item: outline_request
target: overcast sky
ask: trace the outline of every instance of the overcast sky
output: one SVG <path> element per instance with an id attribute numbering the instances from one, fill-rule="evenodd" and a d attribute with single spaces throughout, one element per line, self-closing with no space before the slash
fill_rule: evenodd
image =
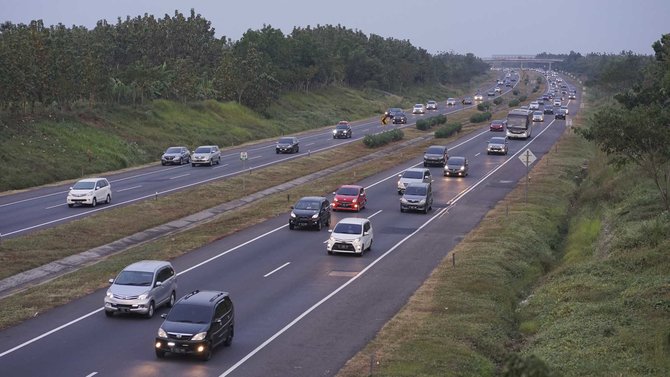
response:
<path id="1" fill-rule="evenodd" d="M 67 26 L 78 25 L 92 29 L 98 20 L 105 19 L 113 24 L 120 17 L 152 14 L 159 18 L 178 10 L 188 16 L 191 8 L 211 22 L 218 38 L 224 36 L 236 42 L 247 29 L 257 30 L 266 25 L 281 29 L 287 35 L 295 27 L 337 24 L 366 33 L 410 41 L 415 46 L 423 48 L 432 54 L 451 51 L 462 54 L 470 52 L 480 57 L 487 57 L 496 54 L 521 54 L 582 52 L 618 53 L 624 50 L 642 54 L 653 54 L 651 44 L 665 33 L 670 33 L 670 0 L 565 0 L 551 1 L 529 0 L 288 0 L 80 0 L 0 0 L 0 20 L 26 24 L 33 20 L 42 19 L 46 26 L 62 23 Z"/>

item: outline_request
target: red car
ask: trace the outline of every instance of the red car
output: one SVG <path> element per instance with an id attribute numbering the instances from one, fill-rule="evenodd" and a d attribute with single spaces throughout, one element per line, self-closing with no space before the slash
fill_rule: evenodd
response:
<path id="1" fill-rule="evenodd" d="M 502 132 L 505 131 L 505 127 L 507 122 L 506 120 L 493 120 L 490 125 L 490 131 Z"/>
<path id="2" fill-rule="evenodd" d="M 334 198 L 331 205 L 333 211 L 342 210 L 355 211 L 357 212 L 366 207 L 367 199 L 364 187 L 356 185 L 342 185 L 334 194 Z"/>

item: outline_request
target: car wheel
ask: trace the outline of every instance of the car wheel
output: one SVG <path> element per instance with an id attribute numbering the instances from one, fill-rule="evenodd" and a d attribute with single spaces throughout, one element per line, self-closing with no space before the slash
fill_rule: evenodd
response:
<path id="1" fill-rule="evenodd" d="M 327 250 L 328 255 L 332 255 L 333 253 L 333 251 L 331 250 Z"/>
<path id="2" fill-rule="evenodd" d="M 72 208 L 74 205 L 73 203 L 68 203 L 68 205 L 67 203 L 68 207 Z"/>
<path id="3" fill-rule="evenodd" d="M 97 201 L 95 197 L 92 199 L 92 203 L 91 206 L 94 207 L 97 205 Z"/>
<path id="4" fill-rule="evenodd" d="M 105 201 L 105 204 L 110 204 L 111 202 L 111 198 L 110 194 L 108 194 Z"/>
<path id="5" fill-rule="evenodd" d="M 362 257 L 363 255 L 363 251 L 359 252 L 361 253 L 356 253 L 357 258 L 358 257 Z"/>
<path id="6" fill-rule="evenodd" d="M 170 308 L 173 307 L 176 300 L 176 295 L 175 291 L 172 291 L 170 298 L 166 306 Z"/>
<path id="7" fill-rule="evenodd" d="M 114 316 L 114 312 L 113 311 L 109 311 L 105 310 L 104 312 L 107 318 L 108 317 L 112 317 Z"/>
<path id="8" fill-rule="evenodd" d="M 234 335 L 234 327 L 231 325 L 229 329 L 229 332 L 227 337 L 223 344 L 224 344 L 225 347 L 229 347 L 232 343 Z"/>
<path id="9" fill-rule="evenodd" d="M 145 316 L 148 319 L 152 318 L 154 314 L 155 306 L 154 302 L 152 300 L 149 304 L 149 307 L 147 312 Z"/>
<path id="10" fill-rule="evenodd" d="M 295 228 L 293 224 L 289 223 L 289 228 L 290 230 L 294 230 L 294 228 Z"/>
<path id="11" fill-rule="evenodd" d="M 423 164 L 424 167 L 427 167 L 428 165 L 425 161 Z"/>
<path id="12" fill-rule="evenodd" d="M 279 154 L 279 150 L 276 150 L 276 154 Z"/>
<path id="13" fill-rule="evenodd" d="M 195 163 L 191 163 L 192 167 L 195 167 L 197 165 Z"/>
<path id="14" fill-rule="evenodd" d="M 220 165 L 221 160 L 220 162 L 221 159 L 220 156 L 217 160 L 217 165 Z"/>
<path id="15" fill-rule="evenodd" d="M 369 245 L 367 249 L 369 251 L 373 250 L 372 249 L 373 240 L 371 240 Z"/>
<path id="16" fill-rule="evenodd" d="M 209 164 L 211 166 L 215 165 L 214 164 L 214 160 L 212 159 L 210 159 Z"/>
<path id="17" fill-rule="evenodd" d="M 296 147 L 295 152 L 295 153 L 299 153 L 299 147 Z"/>
<path id="18" fill-rule="evenodd" d="M 402 213 L 406 212 L 404 211 L 406 210 L 402 207 L 400 207 L 401 214 Z"/>
<path id="19" fill-rule="evenodd" d="M 161 350 L 156 349 L 155 351 L 156 355 L 157 358 L 161 359 L 165 357 L 166 352 Z"/>
<path id="20" fill-rule="evenodd" d="M 202 361 L 208 361 L 211 359 L 212 355 L 212 353 L 211 344 L 207 344 L 206 346 L 206 350 L 200 357 Z"/>
<path id="21" fill-rule="evenodd" d="M 161 161 L 161 165 L 164 166 L 166 165 L 166 162 L 165 161 Z"/>
<path id="22" fill-rule="evenodd" d="M 423 212 L 425 214 L 427 214 L 429 210 L 429 207 L 427 206 L 425 206 Z"/>
<path id="23" fill-rule="evenodd" d="M 319 220 L 316 225 L 316 229 L 317 231 L 321 231 L 322 229 L 322 225 L 323 225 L 321 221 Z"/>

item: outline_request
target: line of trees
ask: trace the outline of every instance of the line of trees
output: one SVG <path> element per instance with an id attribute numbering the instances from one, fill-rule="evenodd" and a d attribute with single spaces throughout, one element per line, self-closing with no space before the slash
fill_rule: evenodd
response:
<path id="1" fill-rule="evenodd" d="M 162 19 L 147 15 L 117 20 L 115 25 L 101 19 L 92 31 L 80 26 L 66 27 L 62 24 L 46 27 L 40 19 L 27 25 L 7 22 L 0 26 L 0 108 L 16 111 L 31 111 L 37 106 L 54 106 L 65 109 L 78 102 L 86 102 L 90 104 L 140 104 L 153 99 L 167 99 L 184 102 L 207 99 L 235 101 L 254 108 L 262 108 L 284 91 L 300 90 L 305 91 L 329 85 L 344 85 L 399 91 L 412 86 L 435 82 L 450 83 L 466 81 L 488 69 L 488 65 L 472 54 L 462 55 L 451 53 L 430 54 L 406 41 L 366 34 L 337 25 L 296 28 L 286 36 L 281 30 L 266 26 L 259 30 L 248 30 L 239 41 L 216 37 L 209 21 L 193 10 L 187 17 L 175 10 L 174 16 L 165 15 Z"/>

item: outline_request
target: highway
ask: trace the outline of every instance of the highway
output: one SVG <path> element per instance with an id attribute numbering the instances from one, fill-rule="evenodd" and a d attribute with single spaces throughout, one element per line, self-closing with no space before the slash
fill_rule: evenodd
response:
<path id="1" fill-rule="evenodd" d="M 531 140 L 510 140 L 510 153 L 506 156 L 485 154 L 486 140 L 501 133 L 488 132 L 488 126 L 448 144 L 450 155 L 464 156 L 470 160 L 470 175 L 465 178 L 443 178 L 441 168 L 433 166 L 435 203 L 428 214 L 400 212 L 396 188 L 397 174 L 408 167 L 421 165 L 422 157 L 358 182 L 367 188 L 369 201 L 366 209 L 359 213 L 334 212 L 332 224 L 347 216 L 365 216 L 371 219 L 375 236 L 373 249 L 359 258 L 348 255 L 327 255 L 324 242 L 329 237 L 326 231 L 288 230 L 286 214 L 234 234 L 172 261 L 179 274 L 179 297 L 195 289 L 216 289 L 230 292 L 236 311 L 236 331 L 232 346 L 217 348 L 209 362 L 179 357 L 156 359 L 152 342 L 163 319 L 156 315 L 149 320 L 131 316 L 108 318 L 102 312 L 104 289 L 0 332 L 0 370 L 19 376 L 334 376 L 349 358 L 359 351 L 402 306 L 452 248 L 472 229 L 493 206 L 517 185 L 527 171 L 518 157 L 529 148 L 538 159 L 550 150 L 566 128 L 566 124 L 579 108 L 579 98 L 569 102 L 570 114 L 567 121 L 546 117 L 544 122 L 535 125 Z M 325 135 L 322 131 L 313 135 L 317 148 L 325 148 Z M 114 177 L 112 183 L 117 193 L 124 179 L 139 174 L 135 171 L 129 176 Z M 144 176 L 167 170 L 151 167 Z M 365 126 L 365 122 L 353 129 L 356 137 Z M 66 208 L 62 191 L 57 199 Z M 374 120 L 367 127 L 377 127 Z M 157 313 L 167 313 L 163 307 Z M 212 172 L 209 168 L 196 170 Z"/>
<path id="2" fill-rule="evenodd" d="M 242 147 L 235 147 L 222 150 L 221 164 L 210 167 L 185 165 L 177 166 L 161 166 L 157 158 L 156 165 L 119 173 L 99 174 L 110 181 L 113 193 L 112 203 L 107 205 L 101 204 L 95 207 L 80 207 L 68 208 L 65 201 L 69 186 L 75 182 L 37 188 L 7 195 L 0 195 L 0 235 L 5 238 L 28 234 L 34 231 L 51 227 L 113 208 L 168 194 L 238 174 L 243 171 L 257 169 L 332 148 L 359 141 L 367 134 L 378 133 L 386 129 L 412 126 L 420 118 L 443 114 L 450 114 L 476 105 L 466 105 L 446 106 L 445 101 L 440 101 L 438 111 L 430 111 L 423 115 L 413 115 L 410 108 L 406 113 L 408 118 L 408 125 L 389 125 L 382 128 L 378 117 L 352 122 L 353 135 L 351 139 L 332 139 L 332 128 L 322 128 L 297 135 L 300 140 L 300 152 L 295 154 L 275 154 L 275 140 L 260 142 Z M 240 159 L 240 152 L 247 152 L 248 159 L 244 165 Z M 492 86 L 479 89 L 484 95 L 495 86 L 494 82 Z M 504 94 L 513 88 L 505 88 Z"/>

